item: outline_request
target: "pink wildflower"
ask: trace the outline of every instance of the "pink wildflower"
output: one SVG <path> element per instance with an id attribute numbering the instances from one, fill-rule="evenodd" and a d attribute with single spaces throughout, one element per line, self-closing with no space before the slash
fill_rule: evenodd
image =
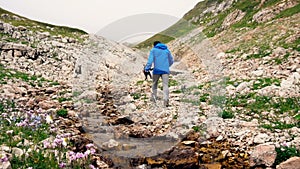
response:
<path id="1" fill-rule="evenodd" d="M 76 154 L 76 158 L 78 159 L 83 158 L 85 157 L 83 153 L 80 152 Z"/>
<path id="2" fill-rule="evenodd" d="M 66 163 L 60 163 L 59 166 L 59 168 L 65 168 L 66 167 Z"/>
<path id="3" fill-rule="evenodd" d="M 97 169 L 93 166 L 95 165 L 90 164 L 89 167 L 92 169 Z"/>

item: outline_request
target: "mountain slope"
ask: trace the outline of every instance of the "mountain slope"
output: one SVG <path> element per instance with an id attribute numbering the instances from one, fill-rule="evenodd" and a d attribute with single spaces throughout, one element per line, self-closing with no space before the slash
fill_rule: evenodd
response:
<path id="1" fill-rule="evenodd" d="M 221 0 L 215 1 L 207 0 L 199 3 L 182 18 L 195 27 L 180 36 L 173 34 L 168 34 L 171 38 L 165 40 L 179 64 L 173 66 L 179 69 L 190 70 L 200 83 L 200 117 L 205 116 L 203 132 L 207 133 L 207 138 L 227 138 L 234 145 L 251 149 L 250 158 L 250 166 L 274 167 L 291 156 L 300 156 L 300 135 L 296 132 L 300 132 L 300 92 L 300 47 L 300 32 L 299 27 L 300 19 L 300 0 L 267 0 L 257 1 L 235 0 Z M 160 40 L 159 34 L 138 45 L 146 46 L 154 40 Z M 268 153 L 277 154 L 268 161 L 263 155 Z M 169 29 L 162 32 L 176 32 L 176 24 Z M 294 153 L 288 155 L 283 152 L 293 149 Z M 261 150 L 264 144 L 270 145 L 268 149 Z M 200 156 L 200 162 L 205 163 L 205 156 Z M 203 125 L 200 121 L 196 130 L 200 130 Z"/>

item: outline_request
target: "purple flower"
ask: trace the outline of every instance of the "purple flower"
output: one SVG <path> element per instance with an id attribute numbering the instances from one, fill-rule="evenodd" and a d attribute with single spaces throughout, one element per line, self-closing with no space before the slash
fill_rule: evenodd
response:
<path id="1" fill-rule="evenodd" d="M 71 152 L 68 152 L 69 158 L 71 161 L 76 160 L 76 155 L 73 151 L 69 151 Z"/>
<path id="2" fill-rule="evenodd" d="M 92 153 L 90 152 L 92 151 L 88 150 L 84 152 L 84 156 L 87 157 Z"/>
<path id="3" fill-rule="evenodd" d="M 63 139 L 59 138 L 56 138 L 54 141 L 54 143 L 58 144 L 56 145 L 61 145 L 63 143 Z"/>
<path id="4" fill-rule="evenodd" d="M 50 142 L 48 141 L 44 141 L 43 144 L 44 144 L 44 148 L 49 148 L 50 146 Z"/>
<path id="5" fill-rule="evenodd" d="M 90 164 L 89 167 L 92 169 L 97 169 L 93 166 L 95 165 Z"/>
<path id="6" fill-rule="evenodd" d="M 94 144 L 90 143 L 86 145 L 86 148 L 89 149 L 92 147 L 94 147 Z"/>
<path id="7" fill-rule="evenodd" d="M 286 147 L 290 147 L 291 143 L 287 142 L 289 143 L 286 142 L 284 142 L 283 141 L 282 146 Z"/>
<path id="8" fill-rule="evenodd" d="M 97 151 L 93 148 L 90 149 L 91 153 L 91 154 L 95 154 L 96 152 Z"/>
<path id="9" fill-rule="evenodd" d="M 51 144 L 52 148 L 56 148 L 58 146 L 57 143 L 55 143 L 55 142 Z"/>
<path id="10" fill-rule="evenodd" d="M 76 153 L 76 159 L 84 158 L 85 157 L 83 153 L 79 152 L 80 153 Z"/>
<path id="11" fill-rule="evenodd" d="M 0 159 L 1 162 L 4 163 L 8 161 L 8 157 L 6 155 Z"/>
<path id="12" fill-rule="evenodd" d="M 59 168 L 65 168 L 66 167 L 66 163 L 60 163 L 59 166 Z"/>
<path id="13" fill-rule="evenodd" d="M 66 133 L 61 136 L 65 138 L 67 137 L 70 137 L 71 135 L 71 133 Z"/>

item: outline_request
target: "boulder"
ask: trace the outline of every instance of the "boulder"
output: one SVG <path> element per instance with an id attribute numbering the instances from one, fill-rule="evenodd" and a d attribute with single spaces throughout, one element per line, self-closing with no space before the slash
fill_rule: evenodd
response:
<path id="1" fill-rule="evenodd" d="M 300 169 L 300 157 L 291 157 L 291 158 L 287 160 L 276 166 L 276 169 Z"/>
<path id="2" fill-rule="evenodd" d="M 268 167 L 272 166 L 275 161 L 277 154 L 274 145 L 266 144 L 262 144 L 255 146 L 251 154 L 250 159 L 250 165 L 251 167 L 258 166 L 266 166 Z"/>

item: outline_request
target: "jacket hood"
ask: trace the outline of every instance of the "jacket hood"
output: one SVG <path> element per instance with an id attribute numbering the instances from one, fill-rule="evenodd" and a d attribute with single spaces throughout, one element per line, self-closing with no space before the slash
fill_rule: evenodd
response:
<path id="1" fill-rule="evenodd" d="M 167 49 L 167 46 L 166 45 L 162 43 L 160 43 L 156 44 L 156 46 L 154 48 L 162 49 L 163 50 Z"/>

